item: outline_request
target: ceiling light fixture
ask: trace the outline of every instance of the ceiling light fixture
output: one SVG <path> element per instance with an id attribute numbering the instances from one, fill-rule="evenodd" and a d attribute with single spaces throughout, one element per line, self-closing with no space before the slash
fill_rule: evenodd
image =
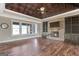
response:
<path id="1" fill-rule="evenodd" d="M 45 7 L 41 7 L 40 10 L 43 15 L 45 11 Z"/>
<path id="2" fill-rule="evenodd" d="M 40 10 L 43 11 L 46 9 L 43 7 L 41 7 Z"/>

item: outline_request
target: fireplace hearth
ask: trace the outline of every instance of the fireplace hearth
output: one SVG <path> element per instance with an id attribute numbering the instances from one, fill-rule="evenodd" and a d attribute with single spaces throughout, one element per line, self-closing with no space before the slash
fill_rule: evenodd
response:
<path id="1" fill-rule="evenodd" d="M 57 31 L 53 31 L 55 32 L 51 32 L 50 36 L 53 37 L 59 37 L 59 32 Z"/>

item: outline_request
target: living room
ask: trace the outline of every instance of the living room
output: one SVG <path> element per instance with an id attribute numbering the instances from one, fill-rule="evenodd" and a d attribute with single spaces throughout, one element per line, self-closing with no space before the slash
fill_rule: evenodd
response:
<path id="1" fill-rule="evenodd" d="M 60 55 L 65 56 L 73 56 L 71 55 L 78 56 L 79 54 L 79 52 L 77 52 L 79 49 L 78 45 L 79 43 L 78 38 L 79 40 L 79 27 L 78 29 L 79 21 L 79 4 L 77 3 L 0 3 L 0 55 L 5 56 L 62 56 Z"/>

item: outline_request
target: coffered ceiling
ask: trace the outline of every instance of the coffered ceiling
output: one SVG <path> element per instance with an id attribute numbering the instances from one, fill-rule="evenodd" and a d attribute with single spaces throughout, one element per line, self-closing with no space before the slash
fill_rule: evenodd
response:
<path id="1" fill-rule="evenodd" d="M 45 18 L 59 14 L 69 11 L 76 9 L 78 9 L 79 8 L 79 4 L 73 3 L 6 3 L 6 6 L 5 6 L 7 9 L 21 13 L 31 16 L 42 19 Z"/>

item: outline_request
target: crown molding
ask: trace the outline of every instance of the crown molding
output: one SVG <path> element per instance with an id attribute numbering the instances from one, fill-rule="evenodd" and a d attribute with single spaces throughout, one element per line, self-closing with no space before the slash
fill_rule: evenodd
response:
<path id="1" fill-rule="evenodd" d="M 4 9 L 3 12 L 0 13 L 0 17 L 1 16 L 14 19 L 22 20 L 32 22 L 41 23 L 42 21 L 40 19 L 26 15 L 16 12 L 6 9 Z"/>
<path id="2" fill-rule="evenodd" d="M 41 19 L 44 21 L 49 21 L 54 19 L 67 17 L 70 16 L 79 15 L 79 9 L 77 9 L 67 12 L 63 13 L 53 16 L 47 18 Z"/>

